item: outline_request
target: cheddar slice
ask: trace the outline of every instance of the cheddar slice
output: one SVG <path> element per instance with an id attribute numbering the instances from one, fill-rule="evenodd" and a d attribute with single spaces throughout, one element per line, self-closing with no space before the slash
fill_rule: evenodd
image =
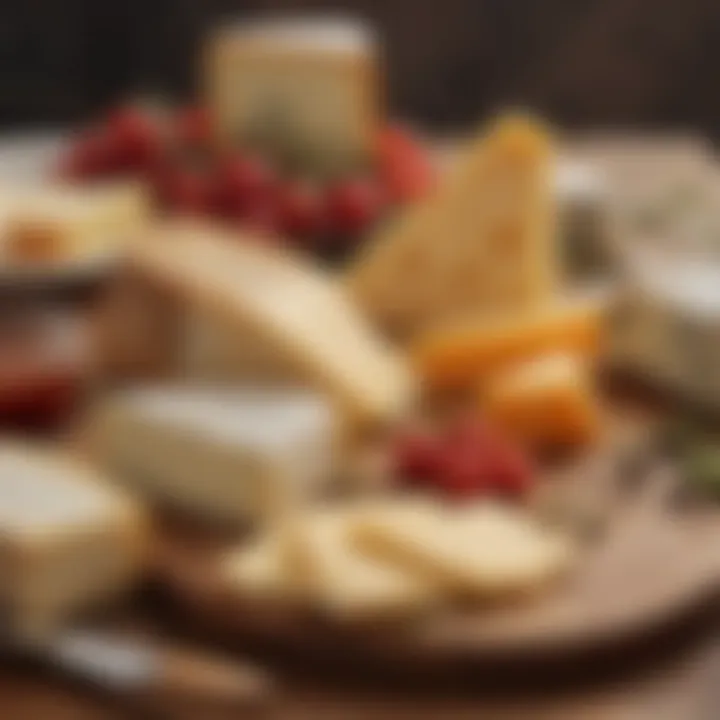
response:
<path id="1" fill-rule="evenodd" d="M 209 330 L 215 328 L 215 342 L 204 339 L 201 346 L 214 345 L 212 363 L 195 362 L 190 374 L 203 379 L 256 380 L 256 376 L 247 365 L 248 350 L 258 356 L 275 358 L 270 364 L 282 367 L 288 382 L 320 388 L 350 419 L 360 422 L 384 422 L 405 412 L 415 396 L 413 377 L 408 365 L 376 334 L 338 285 L 319 269 L 286 251 L 256 244 L 251 238 L 232 235 L 202 224 L 187 221 L 163 225 L 133 248 L 131 262 L 143 276 L 174 296 L 181 347 L 177 349 L 179 357 L 186 353 L 189 319 L 207 317 Z M 135 312 L 150 314 L 151 308 L 146 305 Z M 188 370 L 180 362 L 176 370 Z"/>
<path id="2" fill-rule="evenodd" d="M 389 506 L 385 512 L 370 512 L 354 526 L 352 537 L 355 547 L 380 561 L 390 563 L 443 589 L 451 596 L 478 601 L 494 600 L 509 596 L 523 595 L 539 589 L 568 567 L 573 554 L 567 539 L 541 527 L 520 511 L 488 503 L 480 503 L 465 508 L 445 510 L 428 505 Z"/>
<path id="3" fill-rule="evenodd" d="M 596 437 L 600 426 L 598 392 L 594 386 L 592 371 L 585 360 L 568 354 L 553 354 L 526 361 L 501 372 L 487 383 L 487 387 L 481 390 L 482 405 L 487 417 L 516 436 L 533 443 L 572 446 L 586 443 Z"/>
<path id="4" fill-rule="evenodd" d="M 419 373 L 431 388 L 468 387 L 489 377 L 497 371 L 523 360 L 530 359 L 540 354 L 557 351 L 569 351 L 587 358 L 595 358 L 601 350 L 602 333 L 603 303 L 592 298 L 573 301 L 564 301 L 529 313 L 499 317 L 493 320 L 477 320 L 447 325 L 420 335 L 412 345 L 410 352 Z"/>
<path id="5" fill-rule="evenodd" d="M 409 210 L 375 239 L 350 270 L 346 283 L 360 304 L 382 325 L 405 332 L 415 332 L 431 325 L 469 315 L 497 314 L 505 311 L 524 312 L 547 303 L 556 287 L 558 250 L 556 246 L 552 142 L 546 131 L 528 119 L 512 116 L 502 119 L 471 147 L 455 172 L 442 183 L 433 196 Z"/>

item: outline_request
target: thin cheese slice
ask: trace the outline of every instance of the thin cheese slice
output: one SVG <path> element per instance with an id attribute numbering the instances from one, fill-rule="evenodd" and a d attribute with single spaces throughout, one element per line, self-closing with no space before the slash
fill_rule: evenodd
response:
<path id="1" fill-rule="evenodd" d="M 353 526 L 352 539 L 356 547 L 379 560 L 393 564 L 436 585 L 457 596 L 481 601 L 526 594 L 538 589 L 567 567 L 572 558 L 571 548 L 566 539 L 540 527 L 521 512 L 496 505 L 482 503 L 465 508 L 444 510 L 430 505 L 407 505 L 389 506 L 385 512 L 372 511 Z"/>
<path id="2" fill-rule="evenodd" d="M 439 596 L 433 585 L 404 569 L 367 556 L 350 546 L 348 535 L 352 530 L 361 508 L 357 506 L 333 508 L 292 519 L 281 530 L 284 568 L 292 594 L 300 594 L 314 600 L 323 609 L 333 616 L 348 619 L 382 619 L 415 617 L 435 604 Z"/>
<path id="3" fill-rule="evenodd" d="M 558 252 L 555 241 L 555 213 L 553 182 L 552 144 L 548 134 L 531 120 L 513 116 L 501 120 L 467 152 L 458 169 L 439 186 L 434 196 L 412 208 L 380 234 L 350 270 L 346 282 L 361 305 L 382 324 L 406 333 L 451 319 L 485 312 L 524 311 L 548 301 L 556 286 Z"/>
<path id="4" fill-rule="evenodd" d="M 253 239 L 234 236 L 198 223 L 181 222 L 166 225 L 134 247 L 132 260 L 142 273 L 174 291 L 185 311 L 213 317 L 217 327 L 223 328 L 225 350 L 220 352 L 232 353 L 232 347 L 260 346 L 279 359 L 278 364 L 293 369 L 297 380 L 322 388 L 349 416 L 362 421 L 384 421 L 403 413 L 410 405 L 414 392 L 414 382 L 408 366 L 373 330 L 338 286 L 321 271 L 287 252 L 251 243 Z M 246 369 L 239 360 L 235 366 L 235 377 L 242 377 Z M 194 373 L 204 374 L 203 364 Z"/>

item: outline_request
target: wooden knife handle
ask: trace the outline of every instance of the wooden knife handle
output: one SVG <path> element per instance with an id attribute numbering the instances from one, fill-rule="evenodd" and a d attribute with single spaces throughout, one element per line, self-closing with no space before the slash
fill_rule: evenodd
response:
<path id="1" fill-rule="evenodd" d="M 212 717 L 215 711 L 235 711 L 262 706 L 271 701 L 275 693 L 274 681 L 264 670 L 245 660 L 221 657 L 161 643 L 149 638 L 94 631 L 70 631 L 59 635 L 43 646 L 35 647 L 35 655 L 45 658 L 61 671 L 102 689 L 165 711 L 174 709 L 173 717 L 188 712 L 193 717 Z"/>
<path id="2" fill-rule="evenodd" d="M 158 649 L 159 657 L 158 670 L 137 693 L 142 702 L 166 709 L 172 709 L 185 713 L 190 717 L 212 717 L 215 712 L 230 712 L 263 707 L 271 702 L 276 692 L 274 681 L 266 671 L 244 660 L 222 658 L 172 647 L 166 647 Z"/>

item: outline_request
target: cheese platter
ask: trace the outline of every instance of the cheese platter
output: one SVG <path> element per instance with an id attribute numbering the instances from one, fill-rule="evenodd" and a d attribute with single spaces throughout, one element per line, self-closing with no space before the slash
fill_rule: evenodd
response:
<path id="1" fill-rule="evenodd" d="M 211 41 L 205 68 L 208 106 L 172 112 L 125 107 L 81 131 L 65 149 L 52 199 L 14 202 L 6 236 L 27 270 L 116 252 L 114 271 L 92 320 L 93 397 L 77 419 L 75 451 L 139 510 L 150 527 L 137 568 L 119 583 L 127 591 L 144 571 L 188 623 L 244 648 L 263 643 L 291 656 L 366 669 L 453 669 L 488 659 L 522 660 L 586 654 L 657 630 L 720 591 L 720 512 L 703 492 L 683 501 L 693 476 L 705 490 L 720 485 L 720 462 L 712 440 L 704 437 L 673 451 L 659 447 L 664 416 L 639 411 L 605 390 L 602 374 L 614 348 L 616 295 L 571 291 L 558 179 L 580 191 L 584 233 L 597 220 L 590 242 L 603 246 L 600 184 L 559 171 L 562 144 L 548 123 L 525 112 L 502 113 L 485 124 L 448 170 L 437 174 L 424 145 L 381 118 L 373 47 L 366 34 L 278 30 L 272 23 L 226 29 Z M 249 126 L 268 112 L 262 88 L 268 86 L 294 130 L 259 141 Z M 333 115 L 295 91 L 299 70 L 318 88 L 345 88 Z M 53 580 L 51 563 L 37 563 L 37 577 L 24 600 L 35 610 L 38 589 Z M 327 263 L 327 238 L 345 234 L 341 268 Z M 19 483 L 13 453 L 0 450 L 0 466 Z M 68 578 L 71 601 L 83 573 Z M 23 528 L 9 550 L 26 547 Z"/>

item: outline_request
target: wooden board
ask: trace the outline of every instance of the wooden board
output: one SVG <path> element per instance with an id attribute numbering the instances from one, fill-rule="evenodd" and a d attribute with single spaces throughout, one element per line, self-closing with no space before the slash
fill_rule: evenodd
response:
<path id="1" fill-rule="evenodd" d="M 218 558 L 228 547 L 228 542 L 170 522 L 164 528 L 158 543 L 157 570 L 159 579 L 188 619 L 209 631 L 255 646 L 259 642 L 282 652 L 308 658 L 321 658 L 331 664 L 371 667 L 380 670 L 396 667 L 424 669 L 455 668 L 472 661 L 538 659 L 598 651 L 655 631 L 708 600 L 720 589 L 720 511 L 706 504 L 679 502 L 676 471 L 648 442 L 650 427 L 646 419 L 614 413 L 605 438 L 597 450 L 573 461 L 563 463 L 549 472 L 535 501 L 545 509 L 568 503 L 588 513 L 586 527 L 603 527 L 600 537 L 587 541 L 578 569 L 558 586 L 522 605 L 471 613 L 455 611 L 410 628 L 349 627 L 309 613 L 268 606 L 254 607 L 240 601 L 218 572 Z"/>

